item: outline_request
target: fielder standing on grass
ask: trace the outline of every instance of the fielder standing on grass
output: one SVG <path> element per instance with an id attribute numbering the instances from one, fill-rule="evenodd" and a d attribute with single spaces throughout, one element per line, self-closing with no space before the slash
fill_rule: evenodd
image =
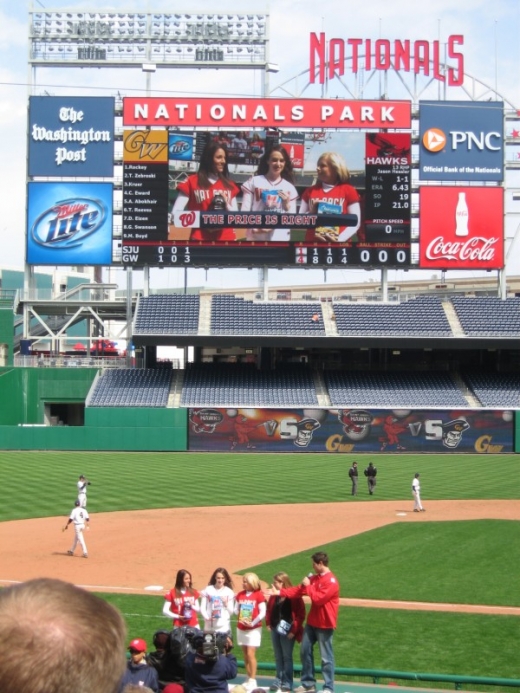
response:
<path id="1" fill-rule="evenodd" d="M 71 512 L 66 525 L 64 526 L 62 531 L 67 531 L 69 524 L 74 523 L 75 535 L 72 547 L 67 553 L 73 555 L 77 545 L 79 543 L 82 548 L 84 558 L 88 557 L 87 549 L 83 534 L 84 530 L 89 528 L 89 515 L 86 509 L 81 507 L 79 499 L 75 501 L 75 506 Z"/>

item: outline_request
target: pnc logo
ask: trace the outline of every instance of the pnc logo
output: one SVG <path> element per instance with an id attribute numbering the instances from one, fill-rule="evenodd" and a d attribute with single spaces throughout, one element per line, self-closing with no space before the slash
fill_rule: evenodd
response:
<path id="1" fill-rule="evenodd" d="M 424 134 L 422 140 L 423 145 L 427 151 L 434 153 L 441 151 L 445 148 L 447 142 L 447 138 L 445 134 L 441 129 L 437 128 L 429 128 Z"/>

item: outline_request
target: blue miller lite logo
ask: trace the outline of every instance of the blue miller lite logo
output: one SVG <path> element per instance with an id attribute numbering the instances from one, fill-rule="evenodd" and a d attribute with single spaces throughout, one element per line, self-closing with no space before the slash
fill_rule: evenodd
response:
<path id="1" fill-rule="evenodd" d="M 193 137 L 189 136 L 175 135 L 170 135 L 169 144 L 169 155 L 172 160 L 181 160 L 188 161 L 192 159 L 193 153 Z"/>
<path id="2" fill-rule="evenodd" d="M 38 216 L 31 229 L 31 236 L 35 243 L 41 246 L 59 249 L 66 249 L 81 245 L 85 238 L 96 232 L 104 223 L 107 213 L 105 205 L 97 199 L 77 197 L 63 200 L 58 202 Z"/>

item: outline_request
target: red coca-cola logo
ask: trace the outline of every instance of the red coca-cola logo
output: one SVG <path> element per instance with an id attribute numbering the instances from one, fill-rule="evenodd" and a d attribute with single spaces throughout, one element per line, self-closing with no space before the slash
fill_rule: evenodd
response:
<path id="1" fill-rule="evenodd" d="M 495 257 L 495 246 L 499 241 L 498 237 L 487 238 L 481 237 L 476 237 L 470 238 L 464 241 L 457 241 L 447 240 L 442 236 L 437 236 L 427 245 L 425 256 L 429 260 L 470 261 L 492 262 Z"/>
<path id="2" fill-rule="evenodd" d="M 196 217 L 195 212 L 190 211 L 179 214 L 179 219 L 182 227 L 191 227 L 195 223 Z"/>

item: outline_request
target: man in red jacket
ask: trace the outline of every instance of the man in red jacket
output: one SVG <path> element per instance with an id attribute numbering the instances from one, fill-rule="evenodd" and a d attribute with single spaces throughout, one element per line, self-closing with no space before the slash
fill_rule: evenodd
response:
<path id="1" fill-rule="evenodd" d="M 316 693 L 316 684 L 313 647 L 317 642 L 320 650 L 322 671 L 324 682 L 323 693 L 334 693 L 334 672 L 335 668 L 333 648 L 333 634 L 337 624 L 337 620 L 339 604 L 339 584 L 335 576 L 328 567 L 329 559 L 325 552 L 317 552 L 311 556 L 312 560 L 314 573 L 304 578 L 299 586 L 278 590 L 272 586 L 266 593 L 270 596 L 279 595 L 291 598 L 299 596 L 306 596 L 310 599 L 311 605 L 304 631 L 300 653 L 302 666 L 301 685 L 295 689 L 294 693 Z"/>

